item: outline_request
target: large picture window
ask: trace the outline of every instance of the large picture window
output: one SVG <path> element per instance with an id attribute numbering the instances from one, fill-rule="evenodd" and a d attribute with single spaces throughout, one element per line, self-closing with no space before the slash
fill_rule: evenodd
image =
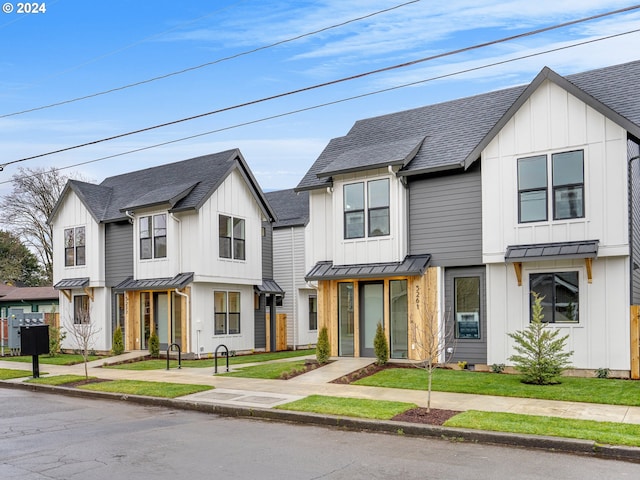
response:
<path id="1" fill-rule="evenodd" d="M 69 228 L 64 230 L 65 260 L 65 266 L 81 266 L 86 264 L 85 239 L 85 229 L 84 225 L 79 227 Z"/>
<path id="2" fill-rule="evenodd" d="M 167 254 L 167 235 L 166 214 L 156 214 L 158 215 L 140 217 L 139 222 L 140 250 L 140 259 L 166 258 Z"/>
<path id="3" fill-rule="evenodd" d="M 245 237 L 245 220 L 238 218 L 225 215 L 219 215 L 219 254 L 220 258 L 224 258 L 240 260 L 246 260 Z"/>
<path id="4" fill-rule="evenodd" d="M 529 275 L 530 287 L 530 319 L 534 300 L 533 292 L 543 297 L 542 302 L 544 319 L 541 321 L 551 323 L 579 323 L 579 274 L 576 270 L 568 272 L 538 273 L 533 273 Z"/>
<path id="5" fill-rule="evenodd" d="M 554 220 L 563 220 L 584 217 L 584 154 L 582 150 L 567 152 L 557 153 L 550 155 L 551 184 L 549 184 L 549 157 L 545 155 L 518 159 L 518 197 L 519 223 L 546 221 L 549 217 L 548 212 L 551 204 Z"/>
<path id="6" fill-rule="evenodd" d="M 241 296 L 239 292 L 214 291 L 214 335 L 240 334 L 241 330 Z"/>
<path id="7" fill-rule="evenodd" d="M 361 182 L 345 185 L 343 189 L 344 205 L 344 238 L 349 239 L 390 235 L 390 182 L 388 178 L 366 182 Z"/>

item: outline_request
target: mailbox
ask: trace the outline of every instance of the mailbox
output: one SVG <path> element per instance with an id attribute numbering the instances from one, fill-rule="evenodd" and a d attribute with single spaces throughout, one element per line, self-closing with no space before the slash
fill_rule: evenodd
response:
<path id="1" fill-rule="evenodd" d="M 30 326 L 24 326 L 20 327 L 21 355 L 31 355 L 35 356 L 49 353 L 49 325 L 32 325 Z"/>

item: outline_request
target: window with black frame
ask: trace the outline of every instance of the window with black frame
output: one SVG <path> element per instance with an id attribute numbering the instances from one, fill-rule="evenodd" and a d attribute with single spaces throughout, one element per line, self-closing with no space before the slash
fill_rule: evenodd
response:
<path id="1" fill-rule="evenodd" d="M 543 316 L 544 314 L 543 322 L 552 323 L 579 323 L 579 272 L 575 271 L 567 271 L 565 272 L 533 273 L 529 274 L 530 290 L 530 313 L 534 302 L 533 291 L 542 298 Z"/>

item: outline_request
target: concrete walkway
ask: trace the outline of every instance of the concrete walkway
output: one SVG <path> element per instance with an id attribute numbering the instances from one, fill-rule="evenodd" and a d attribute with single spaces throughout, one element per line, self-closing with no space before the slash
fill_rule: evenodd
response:
<path id="1" fill-rule="evenodd" d="M 427 393 L 422 391 L 338 384 L 329 383 L 333 380 L 370 364 L 374 360 L 363 358 L 334 358 L 332 363 L 287 381 L 227 377 L 213 374 L 213 368 L 188 368 L 165 370 L 138 371 L 102 368 L 105 364 L 128 360 L 144 355 L 148 352 L 131 352 L 121 356 L 89 363 L 89 375 L 112 380 L 125 379 L 201 384 L 215 386 L 214 390 L 199 393 L 181 398 L 214 404 L 269 408 L 314 394 L 358 398 L 409 402 L 426 407 Z M 431 403 L 432 408 L 456 410 L 474 410 L 528 414 L 600 421 L 640 424 L 640 407 L 633 407 L 495 396 L 463 394 L 442 392 L 432 392 Z M 60 375 L 65 374 L 84 375 L 84 365 L 64 366 L 40 364 L 41 375 Z M 5 361 L 0 359 L 0 368 L 25 370 L 25 377 L 31 377 L 31 364 Z M 227 371 L 221 362 L 218 372 Z M 233 369 L 248 366 L 248 364 L 236 365 Z M 23 377 L 12 382 L 22 382 Z"/>

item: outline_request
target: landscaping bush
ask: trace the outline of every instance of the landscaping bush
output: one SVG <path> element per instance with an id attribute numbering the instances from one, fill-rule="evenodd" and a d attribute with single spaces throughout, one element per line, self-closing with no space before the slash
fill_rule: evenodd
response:
<path id="1" fill-rule="evenodd" d="M 58 327 L 50 326 L 49 329 L 49 357 L 55 357 L 61 353 L 61 345 L 66 335 L 67 334 Z"/>
<path id="2" fill-rule="evenodd" d="M 380 366 L 385 365 L 389 358 L 389 350 L 386 337 L 384 331 L 383 327 L 381 322 L 378 322 L 376 332 L 374 339 L 374 350 L 376 357 L 376 364 Z"/>
<path id="3" fill-rule="evenodd" d="M 113 337 L 112 347 L 112 351 L 113 355 L 120 355 L 124 352 L 123 333 L 119 325 L 114 332 Z"/>
<path id="4" fill-rule="evenodd" d="M 148 344 L 149 352 L 150 356 L 153 358 L 158 358 L 160 353 L 159 339 L 156 333 L 155 332 L 150 335 Z"/>
<path id="5" fill-rule="evenodd" d="M 319 333 L 318 338 L 316 349 L 316 356 L 318 363 L 322 365 L 327 363 L 330 357 L 330 348 L 327 326 L 321 328 Z"/>
<path id="6" fill-rule="evenodd" d="M 560 330 L 549 328 L 547 324 L 542 322 L 544 317 L 542 303 L 543 297 L 539 296 L 536 292 L 532 292 L 533 297 L 532 314 L 531 322 L 525 330 L 508 334 L 515 342 L 514 348 L 518 354 L 510 356 L 509 360 L 514 362 L 516 368 L 523 376 L 522 382 L 532 384 L 543 385 L 560 383 L 559 378 L 564 370 L 570 367 L 569 359 L 574 352 L 564 352 L 565 344 L 569 336 L 560 336 Z"/>

